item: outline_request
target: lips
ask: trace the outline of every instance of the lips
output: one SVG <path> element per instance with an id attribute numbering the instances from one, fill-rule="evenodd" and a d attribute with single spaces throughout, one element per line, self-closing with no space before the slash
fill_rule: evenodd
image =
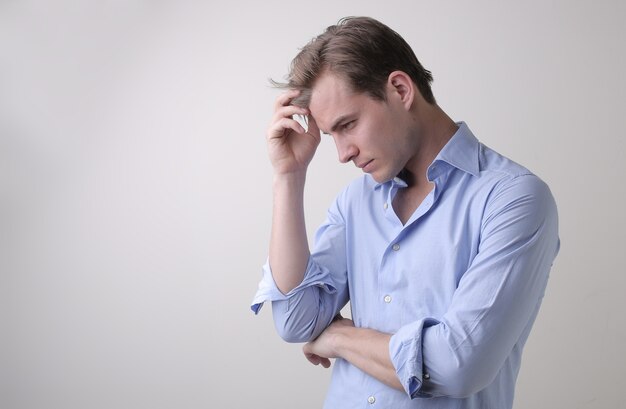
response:
<path id="1" fill-rule="evenodd" d="M 373 159 L 371 160 L 357 164 L 356 165 L 356 166 L 364 171 L 366 171 L 366 167 L 371 163 L 372 163 Z"/>

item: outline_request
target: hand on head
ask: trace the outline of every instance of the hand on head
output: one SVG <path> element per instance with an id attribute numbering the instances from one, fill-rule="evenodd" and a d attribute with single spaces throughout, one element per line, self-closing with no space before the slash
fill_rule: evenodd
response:
<path id="1" fill-rule="evenodd" d="M 292 105 L 292 101 L 301 93 L 297 90 L 290 90 L 281 94 L 276 100 L 273 117 L 267 132 L 267 138 L 270 160 L 276 173 L 280 174 L 305 172 L 320 142 L 320 132 L 315 121 L 307 108 Z M 293 117 L 296 115 L 301 115 L 306 117 L 308 121 L 308 131 Z"/>

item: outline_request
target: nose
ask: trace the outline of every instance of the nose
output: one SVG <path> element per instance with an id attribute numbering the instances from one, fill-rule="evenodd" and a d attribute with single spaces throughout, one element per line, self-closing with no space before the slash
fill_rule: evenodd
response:
<path id="1" fill-rule="evenodd" d="M 346 163 L 350 161 L 357 156 L 359 152 L 357 148 L 354 144 L 350 143 L 347 141 L 341 141 L 335 138 L 335 142 L 338 154 L 339 161 L 342 163 Z"/>

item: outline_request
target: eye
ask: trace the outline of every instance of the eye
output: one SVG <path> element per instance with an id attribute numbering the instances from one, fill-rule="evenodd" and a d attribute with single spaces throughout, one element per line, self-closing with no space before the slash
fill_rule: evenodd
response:
<path id="1" fill-rule="evenodd" d="M 348 122 L 344 124 L 343 124 L 342 128 L 345 130 L 349 130 L 355 127 L 356 120 L 352 120 Z"/>

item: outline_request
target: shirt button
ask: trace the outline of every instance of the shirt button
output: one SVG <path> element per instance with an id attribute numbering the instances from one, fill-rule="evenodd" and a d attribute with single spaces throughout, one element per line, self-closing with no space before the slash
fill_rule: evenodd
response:
<path id="1" fill-rule="evenodd" d="M 383 209 L 388 209 L 388 203 L 384 203 L 383 207 L 385 208 Z"/>
<path id="2" fill-rule="evenodd" d="M 392 247 L 392 248 L 394 251 L 398 251 L 400 249 L 400 245 L 398 244 L 394 244 Z"/>
<path id="3" fill-rule="evenodd" d="M 424 373 L 423 375 L 423 379 L 425 380 L 429 380 L 430 378 L 430 377 L 429 373 Z"/>
<path id="4" fill-rule="evenodd" d="M 384 298 L 385 303 L 390 303 L 392 299 L 393 298 L 389 295 L 386 295 Z"/>
<path id="5" fill-rule="evenodd" d="M 367 400 L 369 404 L 374 404 L 376 400 L 374 396 L 369 396 Z"/>

